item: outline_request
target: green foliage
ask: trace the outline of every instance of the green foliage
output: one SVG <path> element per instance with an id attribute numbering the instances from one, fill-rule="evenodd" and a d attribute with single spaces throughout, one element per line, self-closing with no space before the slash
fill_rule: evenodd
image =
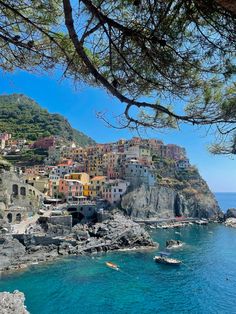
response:
<path id="1" fill-rule="evenodd" d="M 33 100 L 21 94 L 14 94 L 10 95 L 4 95 L 0 96 L 0 132 L 10 132 L 14 138 L 24 138 L 27 140 L 34 141 L 40 138 L 55 135 L 59 136 L 67 140 L 74 141 L 80 145 L 83 146 L 94 144 L 93 140 L 82 133 L 72 128 L 68 121 L 62 116 L 58 114 L 51 114 L 46 110 L 42 108 Z"/>

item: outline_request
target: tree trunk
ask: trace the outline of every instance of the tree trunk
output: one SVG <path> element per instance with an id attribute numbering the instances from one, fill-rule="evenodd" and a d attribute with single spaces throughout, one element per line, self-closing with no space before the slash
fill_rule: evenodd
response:
<path id="1" fill-rule="evenodd" d="M 224 8 L 224 9 L 228 11 L 234 15 L 236 16 L 236 1 L 234 0 L 215 0 L 217 4 Z"/>

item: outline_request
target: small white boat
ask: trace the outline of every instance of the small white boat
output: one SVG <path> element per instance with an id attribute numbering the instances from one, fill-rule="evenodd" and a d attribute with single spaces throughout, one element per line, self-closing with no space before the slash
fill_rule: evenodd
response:
<path id="1" fill-rule="evenodd" d="M 182 262 L 181 261 L 176 259 L 170 258 L 163 256 L 155 256 L 153 259 L 158 263 L 168 265 L 180 265 Z"/>

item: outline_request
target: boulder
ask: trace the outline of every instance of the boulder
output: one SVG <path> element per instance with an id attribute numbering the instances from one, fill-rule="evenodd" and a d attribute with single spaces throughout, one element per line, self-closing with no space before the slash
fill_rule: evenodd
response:
<path id="1" fill-rule="evenodd" d="M 172 240 L 167 240 L 166 243 L 166 248 L 168 249 L 177 248 L 183 246 L 183 242 L 178 240 L 176 240 L 170 239 Z"/>
<path id="2" fill-rule="evenodd" d="M 13 293 L 5 292 L 0 293 L 0 313 L 3 314 L 29 314 L 29 312 L 27 310 L 25 304 L 24 306 L 25 297 L 23 293 L 16 290 Z"/>
<path id="3" fill-rule="evenodd" d="M 1 254 L 0 263 L 0 271 L 5 270 L 7 270 L 19 264 L 19 261 L 26 253 L 25 247 L 16 239 L 14 239 L 10 236 L 6 236 L 4 237 L 0 237 L 0 250 Z"/>
<path id="4" fill-rule="evenodd" d="M 110 250 L 122 249 L 126 248 L 127 249 L 143 247 L 155 247 L 155 244 L 148 233 L 138 224 L 134 222 L 129 218 L 119 213 L 114 214 L 112 219 L 108 219 L 101 223 L 97 223 L 96 225 L 89 228 L 89 234 L 96 238 L 101 239 L 106 242 L 109 241 L 107 244 L 107 248 Z"/>
<path id="5" fill-rule="evenodd" d="M 229 209 L 228 209 L 225 215 L 225 219 L 230 218 L 236 218 L 236 208 L 231 208 Z"/>
<path id="6" fill-rule="evenodd" d="M 226 227 L 227 226 L 236 228 L 236 218 L 227 218 L 225 222 Z"/>
<path id="7" fill-rule="evenodd" d="M 11 227 L 9 223 L 3 219 L 0 219 L 0 234 L 3 234 L 10 233 L 11 229 Z"/>

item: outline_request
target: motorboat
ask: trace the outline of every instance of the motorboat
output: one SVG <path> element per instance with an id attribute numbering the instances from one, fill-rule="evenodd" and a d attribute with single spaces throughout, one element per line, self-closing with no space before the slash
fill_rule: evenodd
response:
<path id="1" fill-rule="evenodd" d="M 108 265 L 108 267 L 118 271 L 119 270 L 119 266 L 111 262 L 106 262 L 107 263 L 105 263 L 107 267 Z"/>
<path id="2" fill-rule="evenodd" d="M 156 256 L 153 258 L 156 262 L 160 264 L 171 265 L 180 265 L 182 262 L 180 260 L 172 258 L 166 257 L 168 256 L 163 256 L 162 254 L 158 256 Z"/>

